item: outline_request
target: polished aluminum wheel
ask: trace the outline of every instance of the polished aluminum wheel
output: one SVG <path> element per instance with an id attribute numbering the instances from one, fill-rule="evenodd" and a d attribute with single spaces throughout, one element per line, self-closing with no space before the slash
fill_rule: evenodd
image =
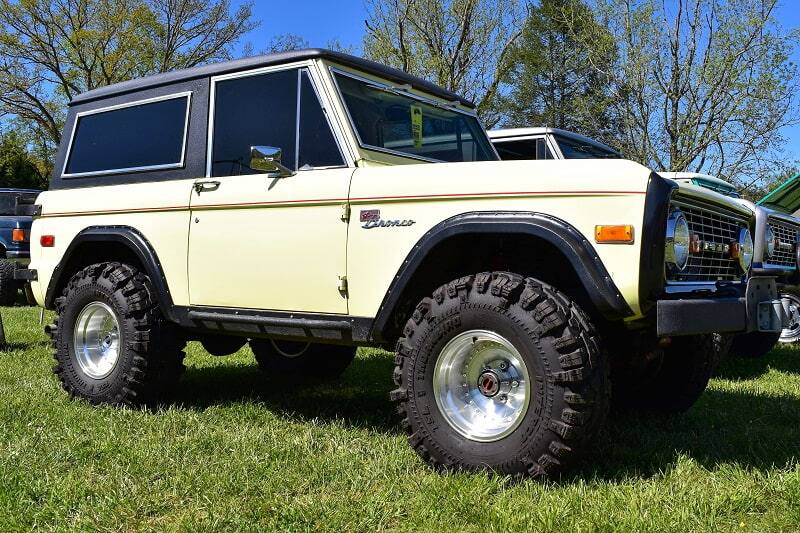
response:
<path id="1" fill-rule="evenodd" d="M 101 302 L 91 302 L 79 314 L 75 323 L 74 332 L 74 353 L 80 369 L 89 377 L 95 379 L 102 379 L 108 376 L 114 370 L 120 355 L 122 338 L 117 316 L 109 306 Z"/>
<path id="2" fill-rule="evenodd" d="M 781 331 L 779 342 L 784 343 L 793 343 L 800 340 L 800 299 L 798 296 L 791 294 L 783 294 L 782 297 L 790 299 L 789 312 L 789 325 Z"/>
<path id="3" fill-rule="evenodd" d="M 499 440 L 511 434 L 521 423 L 528 409 L 531 394 L 528 370 L 520 354 L 508 340 L 493 332 L 485 330 L 470 330 L 456 336 L 445 345 L 437 359 L 433 377 L 433 390 L 437 405 L 446 420 L 458 433 L 471 440 L 482 442 L 491 442 Z"/>
<path id="4" fill-rule="evenodd" d="M 312 344 L 308 342 L 280 341 L 270 340 L 270 342 L 277 353 L 286 358 L 294 358 L 299 357 L 306 353 L 311 345 Z"/>

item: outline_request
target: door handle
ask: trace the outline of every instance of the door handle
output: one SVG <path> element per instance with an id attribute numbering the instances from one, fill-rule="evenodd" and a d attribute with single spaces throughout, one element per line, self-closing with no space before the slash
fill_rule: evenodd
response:
<path id="1" fill-rule="evenodd" d="M 199 196 L 203 191 L 209 192 L 212 191 L 216 191 L 220 186 L 220 181 L 205 181 L 203 182 L 196 182 L 194 185 L 194 189 Z"/>

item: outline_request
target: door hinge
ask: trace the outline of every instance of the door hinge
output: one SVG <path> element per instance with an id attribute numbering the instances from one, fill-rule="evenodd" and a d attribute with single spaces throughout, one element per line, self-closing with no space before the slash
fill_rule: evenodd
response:
<path id="1" fill-rule="evenodd" d="M 345 222 L 349 222 L 351 214 L 351 208 L 349 203 L 345 203 L 347 204 L 342 204 L 341 220 Z"/>
<path id="2" fill-rule="evenodd" d="M 339 276 L 339 283 L 338 288 L 339 292 L 345 295 L 348 293 L 348 285 L 347 276 Z"/>

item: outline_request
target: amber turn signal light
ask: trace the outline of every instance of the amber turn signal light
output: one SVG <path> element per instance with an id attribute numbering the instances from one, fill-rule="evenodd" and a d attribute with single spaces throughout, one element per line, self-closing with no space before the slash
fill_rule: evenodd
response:
<path id="1" fill-rule="evenodd" d="M 632 244 L 634 241 L 634 229 L 632 225 L 597 225 L 595 228 L 595 237 L 597 243 L 615 243 Z"/>
<path id="2" fill-rule="evenodd" d="M 26 239 L 25 231 L 26 230 L 17 228 L 12 230 L 12 241 L 15 242 L 24 242 Z"/>
<path id="3" fill-rule="evenodd" d="M 40 245 L 43 247 L 53 247 L 55 243 L 55 239 L 54 235 L 42 235 L 40 238 Z"/>

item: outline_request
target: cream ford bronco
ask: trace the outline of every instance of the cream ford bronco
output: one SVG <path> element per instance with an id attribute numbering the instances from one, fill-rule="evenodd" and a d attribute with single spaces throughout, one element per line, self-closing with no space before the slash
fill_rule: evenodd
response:
<path id="1" fill-rule="evenodd" d="M 352 361 L 356 346 L 395 346 L 394 389 L 391 393 L 412 447 L 431 465 L 543 476 L 560 471 L 590 446 L 605 420 L 613 390 L 635 390 L 638 407 L 669 412 L 687 409 L 702 393 L 715 362 L 707 333 L 781 329 L 782 320 L 773 278 L 751 277 L 753 211 L 700 187 L 686 190 L 631 161 L 500 161 L 469 102 L 430 83 L 362 59 L 324 50 L 307 50 L 228 62 L 136 80 L 88 92 L 71 102 L 51 188 L 36 199 L 29 278 L 38 303 L 57 312 L 57 320 L 47 328 L 55 343 L 56 373 L 69 394 L 95 403 L 132 404 L 157 401 L 181 376 L 184 342 L 198 339 L 214 355 L 232 354 L 248 342 L 268 379 L 297 381 L 338 375 Z M 660 370 L 642 387 L 624 369 L 657 364 Z M 638 348 L 623 357 L 608 349 L 621 340 Z M 701 235 L 701 252 L 694 252 L 690 235 Z"/>

